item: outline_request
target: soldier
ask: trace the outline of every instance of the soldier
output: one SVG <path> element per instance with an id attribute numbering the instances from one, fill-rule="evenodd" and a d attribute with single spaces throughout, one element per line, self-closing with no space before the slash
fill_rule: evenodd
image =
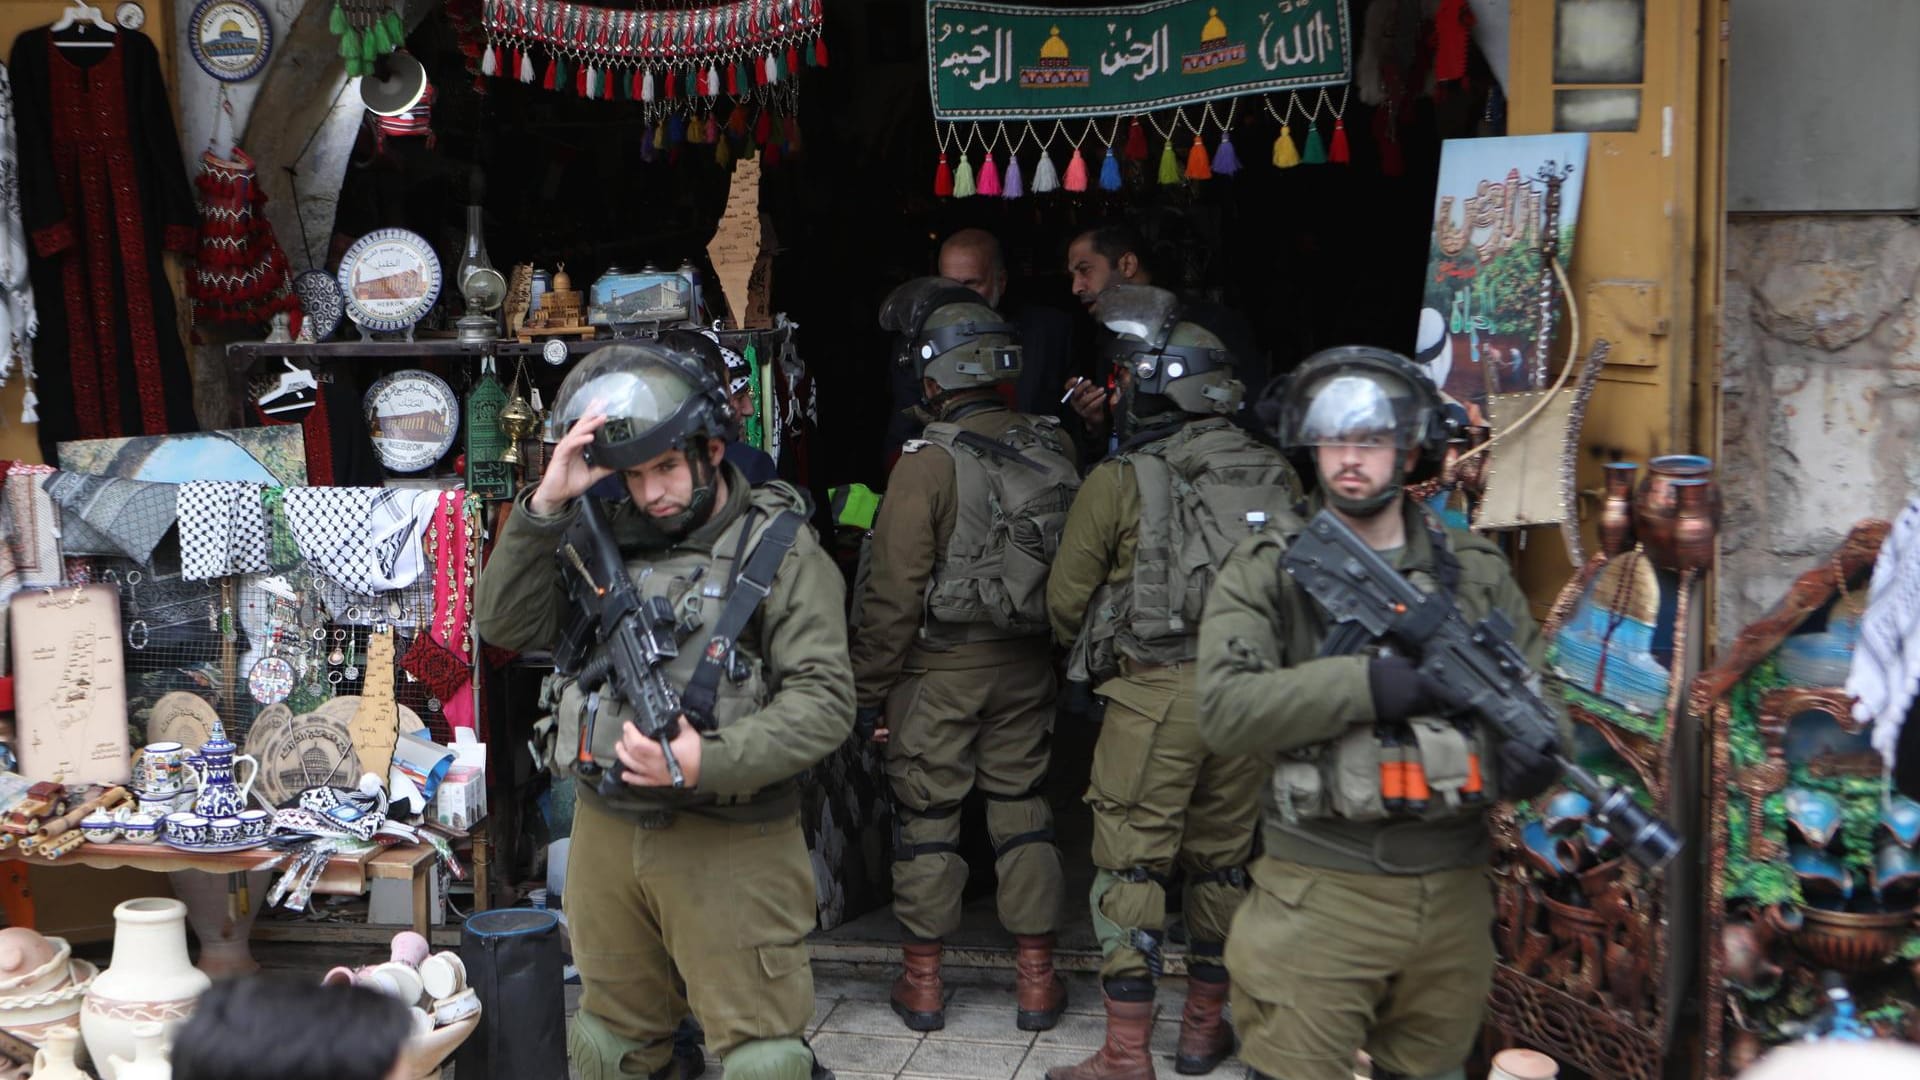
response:
<path id="1" fill-rule="evenodd" d="M 1021 356 L 1014 329 L 972 291 L 944 278 L 922 278 L 898 287 L 882 308 L 881 325 L 902 335 L 902 358 L 915 375 L 927 424 L 922 438 L 905 443 L 874 525 L 867 578 L 860 590 L 852 655 L 861 725 L 886 745 L 886 766 L 895 807 L 894 910 L 904 930 L 904 971 L 892 988 L 891 1004 L 911 1031 L 943 1028 L 942 939 L 958 928 L 968 867 L 958 852 L 961 801 L 976 784 L 983 793 L 998 882 L 998 914 L 1018 943 L 1017 1026 L 1034 1031 L 1053 1028 L 1065 1005 L 1065 987 L 1053 971 L 1054 934 L 1061 906 L 1062 866 L 1053 838 L 1051 810 L 1042 794 L 1057 689 L 1045 612 L 1045 576 L 1078 481 L 1074 448 L 1054 418 L 1019 414 L 1005 407 L 995 384 L 1019 377 Z"/>
<path id="2" fill-rule="evenodd" d="M 803 498 L 782 482 L 751 489 L 737 469 L 723 463 L 724 391 L 702 373 L 698 359 L 657 344 L 619 344 L 597 350 L 568 375 L 555 402 L 553 429 L 561 435 L 539 485 L 516 502 L 477 587 L 476 622 L 486 641 L 516 649 L 549 648 L 573 620 L 563 575 L 588 571 L 554 558 L 575 520 L 602 507 L 642 598 L 663 598 L 691 643 L 661 669 L 691 715 L 708 717 L 699 728 L 684 715 L 669 747 L 685 782 L 675 786 L 666 752 L 629 722 L 633 706 L 561 674 L 543 688 L 555 712 L 545 731 L 555 771 L 567 771 L 583 751 L 568 893 L 572 940 L 584 991 L 568 1040 L 572 1067 L 589 1080 L 668 1075 L 671 1033 L 689 1007 L 734 1080 L 802 1080 L 822 1074 L 801 1035 L 813 1011 L 813 983 L 804 938 L 815 923 L 814 881 L 799 821 L 798 777 L 844 742 L 854 713 L 838 570 L 806 529 Z M 605 503 L 587 491 L 607 477 L 618 477 L 625 497 Z M 588 626 L 586 638 L 586 669 L 605 653 Z M 578 649 L 583 640 L 571 630 L 563 646 Z M 606 795 L 591 780 L 618 779 Z"/>
<path id="3" fill-rule="evenodd" d="M 1241 1057 L 1263 1075 L 1291 1080 L 1350 1080 L 1357 1050 L 1371 1054 L 1375 1077 L 1458 1078 L 1482 1018 L 1493 965 L 1486 809 L 1493 798 L 1537 796 L 1556 778 L 1556 763 L 1519 742 L 1501 742 L 1484 777 L 1469 764 L 1486 759 L 1490 730 L 1472 720 L 1434 719 L 1449 706 L 1407 657 L 1377 648 L 1354 656 L 1338 641 L 1323 648 L 1330 621 L 1280 568 L 1285 544 L 1302 526 L 1297 519 L 1244 541 L 1221 570 L 1200 632 L 1200 731 L 1215 752 L 1257 756 L 1273 780 L 1263 786 L 1262 857 L 1253 869 L 1254 889 L 1234 920 L 1226 957 L 1234 973 L 1233 1014 L 1242 1031 Z M 1422 370 L 1402 356 L 1368 346 L 1322 351 L 1304 363 L 1281 401 L 1279 440 L 1311 461 L 1321 484 L 1308 509 L 1326 507 L 1423 590 L 1448 592 L 1471 622 L 1499 610 L 1516 626 L 1514 645 L 1538 666 L 1544 645 L 1500 549 L 1463 531 L 1445 529 L 1403 490 L 1438 473 L 1447 448 L 1441 399 Z M 1388 749 L 1406 763 L 1384 795 L 1381 780 Z"/>
<path id="4" fill-rule="evenodd" d="M 1155 1073 L 1148 1053 L 1170 874 L 1184 870 L 1189 983 L 1176 1063 L 1180 1074 L 1205 1074 L 1233 1051 L 1233 1033 L 1221 1015 L 1229 984 L 1222 952 L 1230 919 L 1244 894 L 1262 771 L 1257 761 L 1212 753 L 1194 726 L 1194 669 L 1201 612 L 1216 567 L 1249 531 L 1286 513 L 1298 493 L 1297 476 L 1278 452 L 1256 441 L 1228 419 L 1244 393 L 1219 337 L 1180 318 L 1175 295 L 1150 286 L 1114 285 L 1099 297 L 1099 315 L 1117 335 L 1110 355 L 1118 384 L 1119 452 L 1091 472 L 1072 508 L 1048 587 L 1048 605 L 1057 641 L 1076 643 L 1070 679 L 1084 669 L 1106 706 L 1086 798 L 1094 813 L 1092 908 L 1105 959 L 1101 972 L 1108 1016 L 1105 1046 L 1084 1063 L 1048 1072 L 1049 1080 L 1150 1080 Z"/>

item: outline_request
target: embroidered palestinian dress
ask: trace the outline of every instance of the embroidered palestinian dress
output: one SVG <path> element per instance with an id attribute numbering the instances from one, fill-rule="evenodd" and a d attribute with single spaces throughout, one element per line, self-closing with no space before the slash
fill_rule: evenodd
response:
<path id="1" fill-rule="evenodd" d="M 121 30 L 109 48 L 61 49 L 44 27 L 19 35 L 11 57 L 23 221 L 31 241 L 31 277 L 40 312 L 36 344 L 41 444 L 49 462 L 58 441 L 195 431 L 191 378 L 178 334 L 174 299 L 163 271 L 162 251 L 191 252 L 197 241 L 198 219 L 154 45 L 142 33 Z"/>

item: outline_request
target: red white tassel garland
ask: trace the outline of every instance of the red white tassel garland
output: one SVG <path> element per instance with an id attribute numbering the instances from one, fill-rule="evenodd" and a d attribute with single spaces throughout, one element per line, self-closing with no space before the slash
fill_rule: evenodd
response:
<path id="1" fill-rule="evenodd" d="M 951 197 L 954 193 L 954 175 L 946 154 L 942 152 L 939 157 L 934 184 L 934 194 L 938 197 Z"/>
<path id="2" fill-rule="evenodd" d="M 1124 151 L 1125 156 L 1130 160 L 1137 161 L 1146 161 L 1149 151 L 1143 125 L 1137 117 L 1131 121 Z"/>
<path id="3" fill-rule="evenodd" d="M 1185 173 L 1187 180 L 1210 180 L 1213 175 L 1211 164 L 1204 142 L 1197 134 L 1190 147 L 1187 159 Z"/>
<path id="4" fill-rule="evenodd" d="M 976 190 L 979 195 L 993 197 L 1002 196 L 1003 190 L 1000 175 L 993 152 L 990 150 L 979 173 Z"/>
<path id="5" fill-rule="evenodd" d="M 1350 162 L 1350 149 L 1347 133 L 1342 119 L 1336 119 L 1333 134 L 1331 138 L 1328 158 L 1331 163 L 1346 164 Z"/>
<path id="6" fill-rule="evenodd" d="M 481 63 L 481 71 L 483 75 L 494 76 L 498 74 L 499 66 L 494 45 L 490 41 L 485 48 Z"/>
<path id="7" fill-rule="evenodd" d="M 1080 148 L 1076 146 L 1074 150 L 1064 177 L 1063 186 L 1068 192 L 1085 192 L 1088 188 L 1089 177 L 1087 164 Z"/>
<path id="8" fill-rule="evenodd" d="M 537 78 L 530 54 L 522 50 L 519 57 L 518 81 L 528 85 L 532 85 Z"/>

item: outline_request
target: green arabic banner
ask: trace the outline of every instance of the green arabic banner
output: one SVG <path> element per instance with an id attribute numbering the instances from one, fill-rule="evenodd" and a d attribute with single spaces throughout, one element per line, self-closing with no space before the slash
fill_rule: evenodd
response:
<path id="1" fill-rule="evenodd" d="M 929 77 L 936 120 L 1028 120 L 1122 115 L 1265 92 L 1340 85 L 1351 79 L 1350 31 L 1347 0 L 1167 0 L 1135 5 L 1067 10 L 955 0 L 928 0 Z"/>

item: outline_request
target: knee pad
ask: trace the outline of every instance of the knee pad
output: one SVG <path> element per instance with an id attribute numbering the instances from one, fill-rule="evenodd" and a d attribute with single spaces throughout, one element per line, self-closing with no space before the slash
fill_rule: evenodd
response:
<path id="1" fill-rule="evenodd" d="M 1147 955 L 1149 967 L 1159 967 L 1158 945 L 1165 921 L 1165 876 L 1137 866 L 1127 870 L 1114 871 L 1103 868 L 1097 869 L 1089 897 L 1093 924 L 1104 955 L 1111 956 L 1117 948 L 1133 948 Z M 1146 917 L 1136 919 L 1117 918 L 1107 910 L 1107 899 L 1117 888 L 1147 889 Z M 1150 927 L 1122 923 L 1153 923 Z"/>
<path id="2" fill-rule="evenodd" d="M 986 818 L 996 860 L 1027 844 L 1040 843 L 1050 844 L 1054 843 L 1053 817 L 1050 807 L 1044 799 L 1033 793 L 1005 796 L 987 793 Z"/>
<path id="3" fill-rule="evenodd" d="M 802 1039 L 793 1037 L 749 1041 L 734 1048 L 723 1060 L 724 1073 L 731 1080 L 811 1080 L 816 1065 L 812 1051 Z"/>
<path id="4" fill-rule="evenodd" d="M 896 807 L 894 816 L 893 857 L 895 862 L 907 862 L 924 855 L 957 854 L 960 831 L 959 804 L 930 808 L 923 810 L 911 810 L 905 807 Z"/>
<path id="5" fill-rule="evenodd" d="M 640 1058 L 649 1048 L 648 1044 L 618 1036 L 599 1018 L 581 1009 L 576 1013 L 568 1027 L 568 1055 L 573 1071 L 585 1080 L 618 1080 L 647 1077 L 650 1071 Z"/>

